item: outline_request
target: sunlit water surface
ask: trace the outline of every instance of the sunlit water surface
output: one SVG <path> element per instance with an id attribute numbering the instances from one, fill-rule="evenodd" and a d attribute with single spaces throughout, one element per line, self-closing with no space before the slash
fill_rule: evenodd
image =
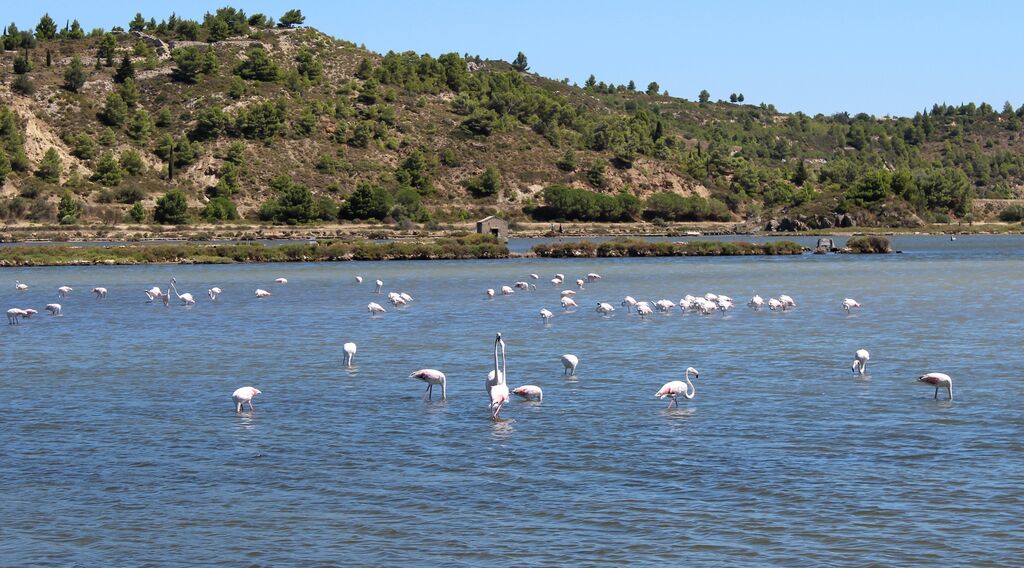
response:
<path id="1" fill-rule="evenodd" d="M 44 268 L 0 271 L 0 307 L 35 307 L 58 300 L 66 312 L 0 328 L 0 564 L 81 565 L 395 564 L 532 565 L 719 563 L 726 565 L 1019 564 L 1024 555 L 1024 443 L 1022 439 L 1024 239 L 1012 237 L 897 238 L 902 255 L 365 263 Z M 594 312 L 596 301 L 619 303 L 625 294 L 652 300 L 709 292 L 729 294 L 740 304 L 726 316 L 671 313 L 643 321 L 619 308 L 609 319 Z M 546 394 L 542 403 L 512 401 L 497 424 L 490 420 L 483 383 L 497 330 L 506 338 L 510 384 L 539 384 Z M 670 410 L 652 395 L 690 365 L 700 369 L 696 397 Z M 549 279 L 560 271 L 572 280 L 593 271 L 605 277 L 577 295 L 580 310 L 564 314 Z M 200 300 L 193 308 L 146 304 L 142 291 L 173 276 Z M 423 384 L 406 376 L 421 367 L 437 367 L 448 375 L 448 402 L 422 400 Z M 789 313 L 753 312 L 742 305 L 753 294 L 790 294 L 799 305 Z M 482 291 L 520 280 L 533 271 L 542 275 L 538 291 L 486 300 Z M 932 369 L 954 376 L 954 401 L 933 400 L 934 390 L 913 380 Z M 397 311 L 371 291 L 376 278 L 416 299 L 407 309 Z M 262 389 L 254 412 L 235 413 L 229 394 L 244 384 Z M 866 378 L 850 373 L 853 352 L 863 346 L 872 352 Z M 574 352 L 582 360 L 576 377 L 564 378 L 559 356 Z M 344 369 L 341 344 L 358 343 L 354 369 Z M 376 320 L 365 312 L 368 301 L 383 302 L 390 311 Z M 847 295 L 865 306 L 848 317 L 839 306 Z M 75 288 L 71 298 L 56 300 L 55 289 L 64 283 Z M 224 290 L 220 303 L 210 303 L 205 290 L 216 285 Z M 557 313 L 548 326 L 536 314 L 544 306 Z M 92 286 L 108 287 L 107 300 L 92 299 Z M 256 287 L 273 290 L 271 299 L 256 300 Z M 14 292 L 14 279 L 31 284 L 27 292 Z"/>

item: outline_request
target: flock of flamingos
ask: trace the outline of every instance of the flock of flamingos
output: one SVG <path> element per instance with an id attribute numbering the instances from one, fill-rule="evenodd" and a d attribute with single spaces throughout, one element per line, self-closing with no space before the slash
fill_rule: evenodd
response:
<path id="1" fill-rule="evenodd" d="M 543 401 L 543 390 L 537 385 L 523 385 L 510 390 L 506 382 L 505 344 L 499 332 L 495 337 L 493 356 L 494 368 L 488 374 L 485 383 L 492 420 L 499 420 L 500 411 L 513 394 L 529 400 Z M 677 308 L 710 316 L 715 311 L 727 312 L 735 306 L 733 299 L 724 295 L 708 293 L 702 297 L 686 296 L 677 303 L 667 299 L 655 301 L 639 301 L 628 295 L 619 303 L 629 314 L 634 312 L 642 319 L 651 316 L 655 311 L 668 312 Z M 697 369 L 689 366 L 684 372 L 683 380 L 668 381 L 655 394 L 656 399 L 670 399 L 669 407 L 678 406 L 678 398 L 693 399 L 696 391 L 690 376 L 695 380 L 700 376 Z M 183 306 L 196 305 L 196 298 L 190 293 L 178 293 L 176 279 L 172 277 L 166 291 L 156 286 L 144 291 L 149 303 L 160 301 L 166 306 L 170 304 L 172 293 Z M 446 400 L 446 376 L 441 370 L 424 368 L 408 375 L 427 384 L 423 400 L 431 400 L 434 386 L 440 386 L 442 400 Z M 765 300 L 756 294 L 746 303 L 749 308 L 756 311 L 766 307 L 772 311 L 787 311 L 796 307 L 796 302 L 785 294 Z M 940 388 L 945 388 L 951 401 L 953 380 L 945 373 L 931 372 L 920 376 L 917 381 L 934 386 L 936 400 Z M 237 412 L 242 412 L 244 404 L 254 411 L 253 398 L 262 392 L 253 386 L 244 386 L 231 393 Z M 9 324 L 14 325 L 37 314 L 37 309 L 12 308 L 7 311 Z M 858 349 L 851 367 L 853 372 L 864 376 L 870 357 L 867 349 Z M 568 312 L 578 307 L 575 290 L 565 289 L 560 292 L 560 307 Z M 513 295 L 516 290 L 528 291 L 537 289 L 537 285 L 525 280 L 499 288 L 503 296 Z M 388 292 L 388 301 L 397 309 L 413 301 L 412 296 L 404 292 Z M 561 357 L 565 375 L 575 375 L 579 360 L 576 355 L 566 354 Z M 352 366 L 357 350 L 356 343 L 348 342 L 343 345 L 346 366 Z M 581 290 L 602 278 L 598 273 L 588 273 L 586 277 L 575 280 L 576 288 Z M 615 311 L 615 306 L 606 302 L 598 302 L 595 311 L 605 317 Z M 372 317 L 378 317 L 387 311 L 380 303 L 370 302 L 366 307 Z M 845 298 L 840 306 L 848 313 L 862 306 L 855 299 Z M 50 303 L 43 308 L 53 316 L 62 316 L 61 303 Z M 96 287 L 90 290 L 98 301 L 107 298 L 107 288 Z M 57 298 L 65 298 L 74 291 L 69 285 L 57 288 Z M 210 300 L 216 302 L 223 291 L 218 286 L 207 290 Z M 549 281 L 556 289 L 565 282 L 565 274 L 557 274 Z M 538 313 L 546 324 L 555 315 L 545 307 Z M 259 288 L 253 292 L 256 298 L 269 298 L 273 292 Z M 374 294 L 381 294 L 385 283 L 378 279 L 375 283 Z M 29 286 L 16 280 L 14 288 L 18 291 L 28 290 Z M 485 296 L 489 299 L 496 297 L 495 289 L 486 289 Z M 288 284 L 287 278 L 276 278 L 275 284 Z M 539 274 L 529 274 L 531 280 L 540 280 Z M 356 283 L 363 283 L 363 277 L 355 276 Z"/>

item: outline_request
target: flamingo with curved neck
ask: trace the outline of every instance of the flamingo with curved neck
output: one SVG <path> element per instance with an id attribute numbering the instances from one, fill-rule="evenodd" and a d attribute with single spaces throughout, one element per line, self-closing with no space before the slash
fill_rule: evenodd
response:
<path id="1" fill-rule="evenodd" d="M 494 345 L 494 365 L 493 376 L 489 376 L 486 385 L 489 396 L 492 420 L 498 420 L 499 414 L 503 405 L 509 402 L 509 390 L 507 385 L 505 344 L 501 337 L 501 333 L 497 333 Z M 498 361 L 498 355 L 499 345 L 501 349 L 501 368 L 499 368 Z"/>
<path id="2" fill-rule="evenodd" d="M 681 381 L 672 381 L 665 384 L 655 395 L 656 398 L 663 399 L 667 397 L 672 399 L 667 407 L 670 408 L 675 404 L 678 408 L 678 396 L 681 395 L 689 400 L 695 398 L 695 388 L 690 379 L 691 372 L 695 378 L 699 378 L 699 373 L 694 367 L 688 367 L 685 372 L 684 376 L 685 382 Z"/>

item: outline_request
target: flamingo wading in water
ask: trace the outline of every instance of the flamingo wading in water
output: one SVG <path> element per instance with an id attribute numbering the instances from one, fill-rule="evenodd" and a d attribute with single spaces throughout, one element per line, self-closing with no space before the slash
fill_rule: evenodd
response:
<path id="1" fill-rule="evenodd" d="M 248 403 L 251 412 L 255 409 L 251 400 L 257 395 L 261 394 L 261 391 L 251 386 L 246 386 L 233 391 L 232 398 L 236 406 L 236 412 L 242 412 L 243 404 Z"/>
<path id="2" fill-rule="evenodd" d="M 423 396 L 424 400 L 432 400 L 432 389 L 435 384 L 441 386 L 442 394 L 442 400 L 446 400 L 446 377 L 443 372 L 435 369 L 420 369 L 410 374 L 409 377 L 418 379 L 427 383 L 427 387 Z"/>
<path id="3" fill-rule="evenodd" d="M 542 402 L 543 394 L 542 390 L 539 386 L 533 385 L 523 385 L 512 390 L 511 392 L 527 400 L 533 399 L 535 398 L 538 402 Z"/>
<path id="4" fill-rule="evenodd" d="M 185 306 L 191 306 L 196 303 L 191 293 L 179 294 L 175 287 L 176 279 L 172 277 L 170 283 L 170 289 Z"/>
<path id="5" fill-rule="evenodd" d="M 851 298 L 845 298 L 842 303 L 843 308 L 847 314 L 850 314 L 852 308 L 860 308 L 861 304 L 855 300 Z"/>
<path id="6" fill-rule="evenodd" d="M 694 374 L 694 378 L 698 378 L 699 374 L 697 370 L 692 367 L 688 367 L 684 373 L 685 382 L 681 381 L 672 381 L 665 384 L 655 395 L 656 398 L 663 399 L 667 397 L 672 399 L 669 404 L 668 409 L 674 404 L 678 407 L 678 396 L 681 395 L 689 400 L 694 398 L 695 394 L 695 388 L 690 380 L 690 374 Z"/>
<path id="7" fill-rule="evenodd" d="M 347 342 L 343 345 L 343 349 L 345 354 L 345 364 L 348 368 L 352 366 L 354 357 L 357 351 L 357 347 L 356 343 L 352 342 Z"/>
<path id="8" fill-rule="evenodd" d="M 208 290 L 208 295 L 212 301 L 217 301 L 222 291 L 219 287 L 213 287 Z"/>
<path id="9" fill-rule="evenodd" d="M 575 376 L 577 367 L 579 363 L 578 357 L 572 354 L 565 354 L 561 357 L 561 361 L 564 367 L 564 371 L 563 374 L 566 375 Z"/>
<path id="10" fill-rule="evenodd" d="M 855 352 L 855 359 L 852 364 L 852 371 L 861 375 L 866 374 L 866 367 L 870 357 L 869 352 L 865 349 L 860 349 Z"/>
<path id="11" fill-rule="evenodd" d="M 23 291 L 28 289 L 28 285 L 26 284 L 20 283 L 20 281 L 16 280 L 15 282 L 16 284 L 15 288 L 19 291 Z"/>
<path id="12" fill-rule="evenodd" d="M 62 315 L 62 308 L 61 304 L 57 303 L 47 304 L 44 308 L 45 310 L 50 312 L 52 316 L 58 316 Z"/>
<path id="13" fill-rule="evenodd" d="M 505 344 L 501 337 L 501 333 L 497 333 L 494 346 L 494 369 L 489 375 L 485 384 L 489 397 L 492 420 L 497 420 L 501 409 L 504 404 L 508 403 L 510 393 L 506 381 L 507 377 L 505 363 Z M 501 358 L 502 362 L 500 370 L 498 364 L 498 354 L 499 344 L 501 349 Z"/>
<path id="14" fill-rule="evenodd" d="M 945 387 L 948 392 L 948 400 L 952 400 L 952 396 L 953 382 L 951 377 L 947 374 L 936 372 L 930 372 L 919 377 L 916 381 L 935 386 L 935 394 L 934 398 L 938 400 L 938 391 L 940 387 Z"/>
<path id="15" fill-rule="evenodd" d="M 105 299 L 107 295 L 107 288 L 103 287 L 94 287 L 91 291 L 96 297 L 96 299 Z"/>

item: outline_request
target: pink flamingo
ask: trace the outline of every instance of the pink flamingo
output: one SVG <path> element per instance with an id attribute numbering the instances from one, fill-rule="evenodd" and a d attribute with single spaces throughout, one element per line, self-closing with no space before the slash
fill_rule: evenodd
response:
<path id="1" fill-rule="evenodd" d="M 232 398 L 236 406 L 236 412 L 241 412 L 242 410 L 243 404 L 248 403 L 251 412 L 255 409 L 251 400 L 257 395 L 261 394 L 261 391 L 251 386 L 246 386 L 233 391 Z"/>
<path id="2" fill-rule="evenodd" d="M 678 408 L 678 396 L 681 395 L 688 399 L 693 399 L 695 395 L 695 388 L 690 380 L 690 374 L 693 373 L 695 380 L 699 375 L 698 371 L 692 367 L 688 367 L 685 372 L 685 382 L 681 381 L 672 381 L 665 384 L 655 395 L 656 398 L 663 399 L 667 397 L 671 398 L 668 408 L 675 404 Z"/>
<path id="3" fill-rule="evenodd" d="M 442 394 L 442 400 L 446 400 L 446 377 L 443 372 L 435 369 L 420 369 L 410 374 L 409 377 L 418 379 L 427 383 L 427 387 L 422 399 L 426 400 L 432 400 L 432 389 L 435 384 L 441 386 Z"/>
<path id="4" fill-rule="evenodd" d="M 938 391 L 939 387 L 943 387 L 947 388 L 949 398 L 947 399 L 952 401 L 952 394 L 953 382 L 951 377 L 947 374 L 936 372 L 933 372 L 922 375 L 916 381 L 935 386 L 935 399 L 938 400 Z"/>

